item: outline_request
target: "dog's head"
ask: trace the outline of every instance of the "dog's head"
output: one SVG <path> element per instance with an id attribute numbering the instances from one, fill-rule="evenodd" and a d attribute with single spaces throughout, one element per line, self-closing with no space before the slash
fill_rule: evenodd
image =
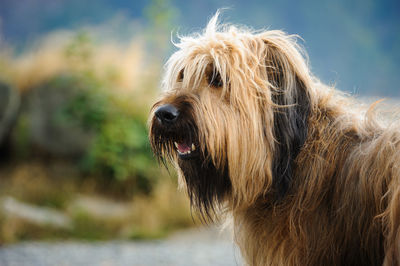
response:
<path id="1" fill-rule="evenodd" d="M 256 32 L 217 24 L 218 13 L 211 20 L 203 33 L 187 37 L 180 37 L 180 42 L 175 45 L 179 48 L 167 62 L 163 86 L 166 94 L 153 106 L 150 118 L 150 140 L 154 152 L 159 158 L 171 160 L 179 172 L 181 182 L 187 189 L 191 202 L 207 216 L 223 202 L 228 202 L 232 207 L 249 206 L 261 197 L 282 198 L 289 188 L 292 174 L 292 164 L 307 136 L 307 119 L 310 107 L 309 88 L 313 80 L 294 37 L 279 31 L 264 31 Z"/>

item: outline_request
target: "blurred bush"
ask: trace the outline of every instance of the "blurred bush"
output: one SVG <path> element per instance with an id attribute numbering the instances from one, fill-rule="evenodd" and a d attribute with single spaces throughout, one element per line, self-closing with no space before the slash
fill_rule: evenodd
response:
<path id="1" fill-rule="evenodd" d="M 148 48 L 154 46 L 156 38 L 143 37 L 139 34 L 128 43 L 97 36 L 103 32 L 86 30 L 75 32 L 58 32 L 51 34 L 36 42 L 29 50 L 15 53 L 9 48 L 0 50 L 0 78 L 7 88 L 15 88 L 21 98 L 21 104 L 7 138 L 2 139 L 10 149 L 0 149 L 0 183 L 0 243 L 17 241 L 22 239 L 63 238 L 106 239 L 117 237 L 128 238 L 160 237 L 173 230 L 191 225 L 192 219 L 185 196 L 176 192 L 176 177 L 169 178 L 167 172 L 159 167 L 152 155 L 148 141 L 146 123 L 150 107 L 158 93 L 158 83 L 161 66 L 160 57 L 166 50 L 160 44 L 156 53 L 149 53 Z M 48 213 L 70 220 L 70 227 L 60 228 L 39 221 L 52 221 L 44 217 Z M 162 25 L 163 16 L 159 14 L 156 25 Z M 34 220 L 28 220 L 26 210 Z M 150 8 L 149 15 L 156 10 Z M 10 206 L 21 208 L 21 212 Z"/>
<path id="2" fill-rule="evenodd" d="M 154 0 L 146 12 L 151 23 L 148 28 L 137 32 L 132 40 L 120 40 L 104 34 L 116 31 L 97 27 L 88 27 L 84 30 L 54 32 L 32 43 L 28 50 L 14 52 L 11 47 L 0 46 L 0 92 L 10 96 L 4 101 L 8 104 L 18 95 L 18 108 L 12 108 L 12 123 L 7 123 L 7 136 L 0 139 L 0 244 L 30 239 L 81 238 L 92 240 L 119 238 L 132 239 L 161 237 L 174 230 L 192 225 L 193 219 L 189 210 L 189 204 L 184 194 L 176 192 L 177 181 L 175 176 L 170 177 L 166 170 L 159 167 L 152 155 L 148 141 L 146 125 L 150 107 L 159 91 L 158 87 L 161 59 L 167 50 L 165 45 L 159 45 L 168 42 L 167 25 L 174 13 L 165 1 Z M 126 27 L 123 19 L 117 28 Z M 2 122 L 5 112 L 0 108 Z M 61 227 L 57 220 L 65 221 Z M 4 97 L 0 101 L 3 105 Z"/>
<path id="3" fill-rule="evenodd" d="M 87 33 L 79 32 L 61 49 L 54 53 L 54 60 L 67 64 L 51 75 L 40 80 L 31 81 L 32 86 L 25 84 L 25 100 L 27 104 L 21 115 L 21 121 L 15 132 L 15 146 L 19 146 L 19 150 L 28 150 L 36 147 L 48 154 L 55 156 L 77 159 L 82 172 L 100 178 L 111 178 L 116 182 L 128 180 L 133 193 L 149 193 L 159 174 L 151 152 L 147 137 L 146 120 L 149 98 L 143 97 L 143 90 L 151 96 L 151 91 L 156 92 L 156 87 L 138 87 L 144 85 L 137 81 L 124 87 L 127 83 L 121 84 L 125 70 L 118 66 L 98 62 L 97 54 L 116 53 L 119 47 L 96 47 Z M 119 52 L 119 60 L 124 58 L 123 52 Z M 37 60 L 41 60 L 41 53 L 38 54 Z M 21 147 L 23 142 L 29 147 Z M 142 109 L 147 103 L 146 112 Z M 20 138 L 29 139 L 24 141 Z"/>

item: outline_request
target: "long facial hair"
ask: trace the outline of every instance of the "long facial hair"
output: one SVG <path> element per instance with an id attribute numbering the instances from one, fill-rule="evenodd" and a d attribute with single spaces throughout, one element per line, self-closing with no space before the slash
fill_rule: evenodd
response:
<path id="1" fill-rule="evenodd" d="M 179 159 L 176 153 L 173 143 L 183 141 L 189 143 L 194 143 L 195 146 L 199 147 L 198 127 L 193 115 L 193 105 L 197 101 L 189 95 L 172 96 L 170 99 L 180 110 L 180 118 L 178 122 L 171 127 L 164 127 L 153 117 L 150 129 L 150 142 L 154 152 L 159 161 L 163 163 L 167 167 L 168 164 L 166 159 L 172 162 L 176 167 L 184 184 L 183 185 L 186 189 L 191 205 L 199 212 L 201 221 L 207 223 L 216 219 L 215 213 L 222 208 L 222 204 L 224 199 L 231 190 L 231 185 L 227 168 L 217 168 L 210 157 L 206 149 L 205 150 L 199 149 L 194 152 L 193 158 L 187 160 Z M 154 109 L 161 103 L 156 103 L 153 108 Z"/>
<path id="2" fill-rule="evenodd" d="M 150 138 L 153 149 L 157 156 L 171 160 L 178 171 L 182 185 L 186 187 L 191 203 L 208 218 L 216 206 L 221 206 L 224 200 L 228 199 L 230 208 L 248 206 L 267 196 L 275 201 L 282 199 L 289 189 L 293 173 L 293 163 L 307 136 L 307 121 L 311 103 L 306 89 L 311 82 L 309 73 L 293 37 L 278 31 L 271 31 L 255 34 L 235 28 L 219 29 L 216 16 L 210 22 L 202 36 L 181 37 L 181 42 L 175 45 L 180 49 L 173 54 L 167 63 L 163 86 L 166 91 L 161 100 L 156 106 L 167 103 L 172 104 L 183 111 L 180 122 L 172 128 L 166 129 L 160 126 L 154 118 L 151 122 Z M 175 139 L 189 138 L 195 138 L 198 148 L 198 157 L 191 160 L 180 160 L 172 144 Z"/>

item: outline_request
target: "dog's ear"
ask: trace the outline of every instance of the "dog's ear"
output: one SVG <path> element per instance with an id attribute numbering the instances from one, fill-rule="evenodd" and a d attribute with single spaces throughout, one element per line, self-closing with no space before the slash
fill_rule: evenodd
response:
<path id="1" fill-rule="evenodd" d="M 273 133 L 275 140 L 274 151 L 272 165 L 272 188 L 275 196 L 278 201 L 284 197 L 290 186 L 293 176 L 294 160 L 299 153 L 307 137 L 308 127 L 308 118 L 311 106 L 307 86 L 309 76 L 308 71 L 303 58 L 292 42 L 285 36 L 279 37 L 275 39 L 268 39 L 264 40 L 266 48 L 265 58 L 266 68 L 266 74 L 271 91 L 271 96 L 273 104 Z"/>

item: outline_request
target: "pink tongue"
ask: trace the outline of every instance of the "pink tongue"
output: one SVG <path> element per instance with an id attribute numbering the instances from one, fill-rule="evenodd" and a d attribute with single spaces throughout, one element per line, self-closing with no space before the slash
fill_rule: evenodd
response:
<path id="1" fill-rule="evenodd" d="M 184 153 L 191 150 L 191 149 L 192 148 L 187 145 L 183 143 L 184 144 L 180 143 L 179 142 L 177 149 L 178 147 L 178 149 L 180 153 Z"/>

